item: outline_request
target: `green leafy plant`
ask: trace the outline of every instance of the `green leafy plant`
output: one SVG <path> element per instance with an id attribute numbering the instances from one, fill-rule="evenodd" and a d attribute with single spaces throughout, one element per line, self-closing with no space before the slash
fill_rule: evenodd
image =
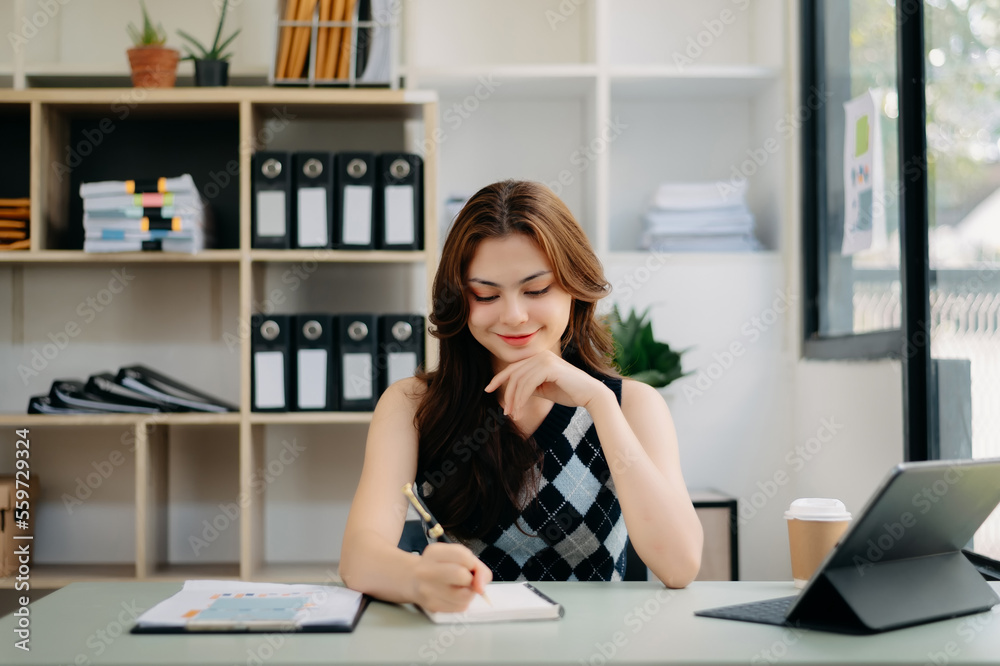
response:
<path id="1" fill-rule="evenodd" d="M 220 19 L 216 30 L 215 37 L 210 48 L 206 48 L 200 41 L 182 29 L 177 31 L 179 35 L 197 49 L 200 53 L 195 53 L 188 45 L 183 46 L 188 54 L 182 59 L 189 60 L 228 60 L 233 53 L 224 53 L 226 49 L 239 33 L 239 28 L 226 39 L 220 42 L 228 4 L 228 0 L 224 0 L 220 14 Z"/>
<path id="2" fill-rule="evenodd" d="M 128 32 L 133 42 L 134 46 L 138 47 L 147 46 L 161 46 L 165 43 L 167 38 L 166 33 L 161 24 L 154 25 L 150 18 L 144 2 L 140 1 L 143 17 L 143 26 L 141 31 L 135 25 L 130 22 L 127 27 Z"/>
<path id="3" fill-rule="evenodd" d="M 606 319 L 614 340 L 615 352 L 614 361 L 622 375 L 648 384 L 655 387 L 663 387 L 686 375 L 682 369 L 681 356 L 686 350 L 675 351 L 666 343 L 653 340 L 652 325 L 648 320 L 648 309 L 638 315 L 633 308 L 625 320 L 621 318 L 616 304 Z"/>

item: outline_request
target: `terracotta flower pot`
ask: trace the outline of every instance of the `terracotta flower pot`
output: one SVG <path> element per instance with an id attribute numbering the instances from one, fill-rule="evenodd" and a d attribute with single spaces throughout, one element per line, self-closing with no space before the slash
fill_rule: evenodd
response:
<path id="1" fill-rule="evenodd" d="M 176 79 L 176 72 L 180 55 L 177 50 L 158 46 L 132 47 L 127 51 L 131 68 L 132 86 L 149 88 L 162 87 L 174 87 Z"/>

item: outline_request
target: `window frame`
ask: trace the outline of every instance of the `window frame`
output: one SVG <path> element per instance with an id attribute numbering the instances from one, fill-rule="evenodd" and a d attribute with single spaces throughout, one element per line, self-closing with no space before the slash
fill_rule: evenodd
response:
<path id="1" fill-rule="evenodd" d="M 820 335 L 820 277 L 827 270 L 826 233 L 826 114 L 823 106 L 804 120 L 802 127 L 802 294 L 802 357 L 809 360 L 852 360 L 899 359 L 903 368 L 904 460 L 929 460 L 932 415 L 930 395 L 931 384 L 928 234 L 928 188 L 924 54 L 924 0 L 897 0 L 895 7 L 898 114 L 898 155 L 901 174 L 905 165 L 920 165 L 905 182 L 900 177 L 900 242 L 901 328 L 869 333 L 828 336 Z M 822 9 L 825 0 L 800 0 L 800 46 L 801 72 L 800 103 L 806 104 L 809 91 L 826 89 L 825 66 L 826 47 Z"/>

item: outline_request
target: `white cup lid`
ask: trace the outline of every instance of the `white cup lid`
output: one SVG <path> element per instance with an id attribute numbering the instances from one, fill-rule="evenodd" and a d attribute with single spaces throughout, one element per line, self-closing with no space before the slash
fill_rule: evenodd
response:
<path id="1" fill-rule="evenodd" d="M 824 498 L 801 498 L 793 501 L 790 507 L 784 514 L 785 519 L 789 520 L 794 519 L 820 521 L 837 521 L 850 520 L 852 516 L 846 509 L 845 505 L 840 500 Z"/>

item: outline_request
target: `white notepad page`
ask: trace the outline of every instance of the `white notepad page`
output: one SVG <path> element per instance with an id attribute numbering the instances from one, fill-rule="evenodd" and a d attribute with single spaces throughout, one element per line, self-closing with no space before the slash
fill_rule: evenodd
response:
<path id="1" fill-rule="evenodd" d="M 455 613 L 426 613 L 430 619 L 436 623 L 476 623 L 533 620 L 558 619 L 563 613 L 561 605 L 546 597 L 526 581 L 513 583 L 492 583 L 486 587 L 486 591 L 492 605 L 488 604 L 480 595 L 476 595 L 466 611 Z"/>

